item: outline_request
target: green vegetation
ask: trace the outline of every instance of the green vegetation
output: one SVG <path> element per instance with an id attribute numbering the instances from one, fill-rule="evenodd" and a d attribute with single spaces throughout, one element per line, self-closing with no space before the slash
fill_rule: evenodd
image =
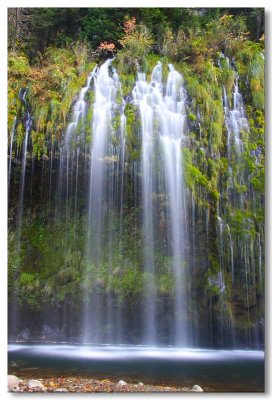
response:
<path id="1" fill-rule="evenodd" d="M 45 145 L 45 139 L 56 140 L 60 140 L 67 121 L 68 116 L 71 110 L 71 106 L 81 87 L 85 84 L 88 74 L 94 68 L 95 63 L 90 61 L 87 47 L 80 42 L 66 48 L 61 48 L 49 47 L 45 52 L 38 65 L 34 66 L 30 65 L 25 55 L 18 55 L 13 52 L 9 54 L 9 66 L 8 71 L 9 75 L 8 98 L 9 103 L 8 124 L 10 130 L 13 124 L 13 119 L 15 115 L 22 121 L 25 110 L 25 104 L 20 101 L 18 97 L 19 90 L 23 87 L 27 89 L 27 94 L 26 99 L 32 112 L 34 118 L 33 125 L 34 132 L 33 136 L 33 153 L 39 157 L 48 151 Z M 17 138 L 17 145 L 21 144 L 20 134 Z"/>

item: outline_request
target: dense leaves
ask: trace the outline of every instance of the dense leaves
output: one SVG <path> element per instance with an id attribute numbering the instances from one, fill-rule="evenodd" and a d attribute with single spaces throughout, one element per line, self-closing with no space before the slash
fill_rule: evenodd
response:
<path id="1" fill-rule="evenodd" d="M 260 39 L 264 32 L 264 14 L 262 8 L 246 9 L 238 9 L 216 8 L 207 9 L 201 8 L 145 8 L 16 8 L 9 8 L 9 47 L 13 49 L 23 49 L 34 58 L 50 44 L 62 45 L 80 38 L 87 40 L 91 48 L 95 49 L 103 41 L 113 41 L 117 46 L 123 35 L 123 23 L 126 16 L 135 17 L 138 23 L 145 25 L 154 36 L 158 47 L 162 44 L 163 37 L 169 28 L 176 34 L 181 28 L 187 35 L 191 29 L 194 33 L 206 28 L 206 25 L 210 23 L 214 24 L 219 18 L 227 14 L 235 16 L 234 36 L 242 28 L 249 32 L 251 39 L 256 40 Z"/>

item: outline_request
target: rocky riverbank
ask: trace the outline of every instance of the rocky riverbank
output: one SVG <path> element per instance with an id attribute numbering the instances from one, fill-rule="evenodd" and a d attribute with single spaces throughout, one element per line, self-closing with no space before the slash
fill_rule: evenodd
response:
<path id="1" fill-rule="evenodd" d="M 19 378 L 10 374 L 8 377 L 8 390 L 12 392 L 81 392 L 85 393 L 90 392 L 103 392 L 107 393 L 118 392 L 200 392 L 204 390 L 201 387 L 197 385 L 190 387 L 175 387 L 160 385 L 145 384 L 141 382 L 135 383 L 128 383 L 123 380 L 115 381 L 108 379 L 93 379 L 89 377 L 74 376 L 56 377 L 50 377 L 39 379 Z"/>

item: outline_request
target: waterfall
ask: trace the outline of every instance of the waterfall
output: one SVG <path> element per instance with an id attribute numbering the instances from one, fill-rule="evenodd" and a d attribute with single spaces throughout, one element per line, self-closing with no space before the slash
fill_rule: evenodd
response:
<path id="1" fill-rule="evenodd" d="M 54 152 L 55 148 L 54 143 L 55 142 L 51 141 L 50 148 L 50 163 L 49 180 L 49 193 L 48 198 L 49 196 L 48 205 L 48 211 L 49 215 L 51 213 L 51 209 L 52 193 L 52 175 L 53 166 Z"/>
<path id="2" fill-rule="evenodd" d="M 19 95 L 20 100 L 24 103 L 25 109 L 25 121 L 24 125 L 25 129 L 25 134 L 22 148 L 21 165 L 21 170 L 19 184 L 19 194 L 17 211 L 16 222 L 16 249 L 17 257 L 20 256 L 22 237 L 21 239 L 24 213 L 25 187 L 26 173 L 27 159 L 28 149 L 29 135 L 31 131 L 32 125 L 32 117 L 28 109 L 28 105 L 25 98 L 26 96 L 26 91 L 20 90 Z M 18 296 L 15 290 L 9 295 L 9 299 L 11 307 L 11 314 L 12 328 L 15 333 L 20 321 L 20 314 L 18 305 L 19 303 Z M 11 192 L 10 189 L 11 178 L 12 156 L 12 152 L 14 136 L 16 133 L 16 123 L 17 119 L 15 116 L 12 130 L 10 144 L 8 179 L 8 190 L 9 196 Z M 13 279 L 16 280 L 16 268 L 12 272 Z M 17 146 L 17 153 L 19 150 Z"/>
<path id="3" fill-rule="evenodd" d="M 170 218 L 169 235 L 172 247 L 172 252 L 173 260 L 172 265 L 175 282 L 175 290 L 174 313 L 175 317 L 174 342 L 177 345 L 187 345 L 188 341 L 187 302 L 186 289 L 188 284 L 187 277 L 186 265 L 184 242 L 185 242 L 184 231 L 186 211 L 185 209 L 184 192 L 182 165 L 182 142 L 185 132 L 185 122 L 186 116 L 185 109 L 186 93 L 182 85 L 183 81 L 182 76 L 174 69 L 172 65 L 168 65 L 170 70 L 167 81 L 166 94 L 163 101 L 158 109 L 158 115 L 160 115 L 162 128 L 160 138 L 164 156 L 165 174 L 167 195 L 169 203 L 168 207 Z M 166 110 L 164 115 L 162 110 Z"/>
<path id="4" fill-rule="evenodd" d="M 234 282 L 234 273 L 235 275 L 234 266 L 234 244 L 230 229 L 229 225 L 228 224 L 226 225 L 228 234 L 229 250 L 229 257 L 228 261 L 231 267 L 231 271 L 232 285 Z"/>
<path id="5" fill-rule="evenodd" d="M 93 134 L 91 151 L 90 172 L 89 206 L 88 215 L 88 242 L 87 247 L 88 257 L 90 261 L 96 263 L 100 259 L 101 253 L 101 240 L 103 220 L 103 212 L 105 197 L 105 173 L 107 157 L 110 165 L 113 154 L 111 153 L 110 134 L 113 105 L 118 86 L 118 83 L 109 74 L 108 69 L 112 60 L 108 60 L 99 68 L 95 82 L 95 102 L 93 108 L 93 115 L 92 130 Z"/>
<path id="6" fill-rule="evenodd" d="M 107 199 L 107 189 L 108 187 L 110 196 L 114 196 L 113 190 L 114 174 L 116 159 L 115 151 L 111 141 L 112 127 L 112 120 L 114 113 L 115 98 L 120 85 L 117 73 L 114 69 L 111 77 L 109 71 L 112 60 L 107 60 L 97 71 L 94 84 L 95 96 L 95 101 L 93 107 L 92 138 L 90 166 L 89 198 L 88 213 L 88 230 L 86 248 L 86 258 L 88 267 L 94 266 L 101 269 L 103 261 L 103 247 L 106 243 L 105 238 L 107 224 L 108 226 L 108 242 L 110 243 L 112 235 L 112 221 L 111 213 L 113 210 L 113 198 Z M 103 302 L 99 292 L 96 292 L 96 286 L 91 294 L 87 291 L 85 295 L 85 301 L 86 305 L 84 315 L 84 340 L 98 342 L 106 336 L 102 328 L 111 324 L 113 320 L 111 299 L 108 295 L 107 307 L 109 311 L 105 321 L 105 312 L 102 311 Z M 108 274 L 111 274 L 111 261 L 108 257 L 107 261 Z M 103 282 L 95 282 L 95 284 L 103 285 Z M 108 207 L 109 213 L 107 218 L 107 209 Z"/>
<path id="7" fill-rule="evenodd" d="M 226 302 L 225 293 L 227 286 L 226 281 L 225 283 L 224 275 L 229 268 L 231 269 L 232 285 L 234 281 L 234 272 L 233 249 L 233 243 L 229 225 L 220 217 L 218 216 L 219 251 L 220 265 L 220 270 L 217 277 L 213 282 L 217 287 L 219 294 L 219 325 L 220 339 L 222 344 L 224 343 L 229 345 L 229 346 L 233 347 L 235 343 L 235 329 L 234 322 L 231 309 Z"/>
<path id="8" fill-rule="evenodd" d="M 8 190 L 9 192 L 10 184 L 11 175 L 12 161 L 13 143 L 14 139 L 16 124 L 17 119 L 18 118 L 14 117 L 14 120 L 11 132 L 10 139 L 9 156 L 8 176 Z"/>
<path id="9" fill-rule="evenodd" d="M 119 161 L 121 173 L 121 180 L 120 187 L 121 185 L 120 196 L 120 231 L 119 235 L 120 245 L 120 252 L 122 251 L 122 247 L 123 221 L 123 212 L 124 190 L 124 179 L 125 167 L 126 145 L 126 117 L 124 114 L 124 107 L 123 107 L 121 115 L 121 129 L 120 150 L 119 157 L 120 163 Z"/>
<path id="10" fill-rule="evenodd" d="M 227 191 L 232 210 L 232 216 L 238 211 L 242 214 L 248 207 L 248 203 L 255 211 L 255 194 L 250 185 L 250 176 L 247 175 L 243 159 L 244 151 L 244 143 L 246 143 L 249 132 L 249 123 L 247 119 L 244 107 L 242 95 L 239 90 L 239 75 L 235 72 L 236 77 L 234 83 L 231 103 L 228 99 L 225 86 L 223 89 L 223 102 L 225 117 L 225 122 L 227 137 L 228 178 Z M 227 229 L 227 235 L 225 239 L 227 248 L 220 250 L 221 260 L 226 259 L 223 252 L 228 249 L 228 264 L 224 268 L 224 272 L 229 267 L 231 271 L 231 276 L 232 288 L 237 287 L 237 278 L 241 280 L 241 290 L 245 299 L 245 307 L 247 311 L 247 325 L 245 342 L 250 349 L 253 345 L 252 341 L 253 336 L 258 337 L 259 333 L 252 324 L 250 307 L 256 303 L 256 275 L 260 276 L 260 247 L 259 242 L 260 233 L 257 233 L 255 239 L 252 235 L 251 231 L 254 221 L 244 215 L 241 220 L 241 227 L 245 233 L 244 237 L 236 238 L 234 237 L 228 224 L 224 224 Z M 248 193 L 238 189 L 244 186 L 248 189 Z M 259 252 L 255 255 L 253 248 L 254 243 Z M 232 336 L 236 342 L 236 331 Z M 244 272 L 241 275 L 240 269 Z"/>
<path id="11" fill-rule="evenodd" d="M 74 201 L 75 205 L 74 210 L 74 216 L 77 212 L 77 199 L 79 164 L 79 157 L 80 151 L 84 151 L 82 141 L 84 144 L 85 138 L 84 123 L 85 123 L 88 104 L 85 98 L 87 93 L 90 89 L 91 84 L 96 72 L 96 66 L 88 77 L 86 84 L 80 91 L 74 103 L 72 111 L 71 120 L 66 129 L 63 138 L 59 147 L 59 166 L 58 183 L 57 200 L 55 212 L 56 217 L 60 218 L 65 210 L 66 222 L 71 217 L 70 212 L 70 208 L 73 196 L 75 197 Z M 51 143 L 50 164 L 52 167 L 52 158 L 54 150 L 54 143 Z M 75 185 L 73 185 L 74 174 L 72 170 L 76 169 Z M 50 173 L 50 189 L 51 187 L 51 171 Z"/>
<path id="12" fill-rule="evenodd" d="M 24 208 L 24 203 L 25 185 L 26 165 L 28 149 L 28 144 L 29 134 L 31 129 L 32 123 L 32 118 L 29 112 L 27 112 L 27 116 L 25 124 L 25 134 L 22 152 L 22 161 L 21 176 L 20 180 L 19 197 L 18 211 L 17 218 L 17 243 L 18 249 L 20 249 L 21 243 L 21 232 L 23 216 Z"/>
<path id="13" fill-rule="evenodd" d="M 17 245 L 27 263 L 44 261 L 36 254 L 44 252 L 40 242 L 32 243 L 23 237 L 24 210 L 32 210 L 35 217 L 41 212 L 37 225 L 41 224 L 42 230 L 39 240 L 48 233 L 62 236 L 54 249 L 60 263 L 52 290 L 60 284 L 61 324 L 68 337 L 85 343 L 114 344 L 173 345 L 177 347 L 218 346 L 235 347 L 244 342 L 247 347 L 258 347 L 262 332 L 258 300 L 263 296 L 264 272 L 264 235 L 262 223 L 250 217 L 251 206 L 257 211 L 258 196 L 250 185 L 249 191 L 237 189 L 250 184 L 251 177 L 247 173 L 244 163 L 249 127 L 239 87 L 239 76 L 235 79 L 231 96 L 224 86 L 222 94 L 226 132 L 224 154 L 209 155 L 209 144 L 204 144 L 206 132 L 201 123 L 200 109 L 195 112 L 196 120 L 191 131 L 192 120 L 186 116 L 192 102 L 186 92 L 182 74 L 169 64 L 167 73 L 159 61 L 150 73 L 138 72 L 129 96 L 121 84 L 123 77 L 119 77 L 112 60 L 107 60 L 91 72 L 71 106 L 71 118 L 59 142 L 53 137 L 47 141 L 48 153 L 40 160 L 32 158 L 31 174 L 28 174 L 28 155 L 31 149 L 30 134 L 33 122 L 29 111 L 24 114 L 25 132 L 22 142 L 22 161 L 20 167 L 12 162 L 12 152 L 19 154 L 18 145 L 14 151 L 14 139 L 21 117 L 15 118 L 10 136 L 8 181 L 15 190 L 9 190 L 9 194 L 18 193 L 17 212 Z M 213 185 L 221 192 L 219 201 L 210 202 Z M 218 181 L 213 183 L 208 168 L 218 168 Z M 19 95 L 27 110 L 26 91 L 21 91 Z M 68 297 L 75 286 L 79 300 Z M 243 328 L 239 324 L 239 312 L 243 314 Z M 187 164 L 187 156 L 191 157 L 188 170 L 183 166 Z M 34 275 L 31 270 L 26 275 L 26 280 Z M 72 326 L 73 315 L 77 322 Z"/>
<path id="14" fill-rule="evenodd" d="M 169 248 L 172 258 L 172 272 L 175 284 L 174 305 L 174 325 L 173 340 L 176 345 L 187 345 L 188 328 L 187 323 L 186 266 L 184 248 L 184 236 L 185 212 L 184 189 L 182 169 L 182 142 L 185 132 L 185 126 L 186 114 L 185 109 L 186 93 L 182 85 L 184 79 L 170 64 L 166 87 L 162 83 L 162 67 L 160 61 L 152 71 L 150 84 L 146 80 L 145 73 L 139 73 L 137 82 L 133 90 L 134 101 L 138 106 L 140 111 L 142 127 L 142 197 L 144 244 L 144 267 L 149 281 L 145 284 L 144 295 L 146 299 L 145 322 L 145 340 L 154 344 L 156 340 L 156 297 L 154 255 L 154 227 L 157 221 L 154 221 L 153 198 L 156 189 L 155 185 L 158 180 L 155 176 L 155 168 L 157 145 L 160 150 L 160 161 L 163 167 L 165 190 L 168 201 L 168 226 Z M 154 136 L 155 123 L 158 127 L 159 142 Z"/>
<path id="15" fill-rule="evenodd" d="M 154 237 L 153 214 L 153 209 L 152 200 L 154 187 L 154 162 L 153 125 L 154 111 L 152 103 L 152 87 L 146 81 L 146 77 L 144 73 L 139 73 L 137 82 L 133 92 L 134 102 L 139 105 L 142 127 L 142 197 L 143 219 L 144 260 L 144 301 L 145 307 L 143 324 L 145 331 L 143 339 L 144 342 L 154 344 L 156 340 L 155 337 L 156 330 L 155 323 L 155 295 L 154 268 Z"/>
<path id="16" fill-rule="evenodd" d="M 241 92 L 240 94 L 239 89 L 239 78 L 240 77 L 236 76 L 233 92 L 232 109 L 230 109 L 225 87 L 223 87 L 223 101 L 225 116 L 225 123 L 227 131 L 227 155 L 229 162 L 229 170 L 230 180 L 229 187 L 231 190 L 231 200 L 234 206 L 238 208 L 243 208 L 243 197 L 242 193 L 234 193 L 235 183 L 234 181 L 232 168 L 230 164 L 233 159 L 237 162 L 237 167 L 241 166 L 241 156 L 243 152 L 243 141 L 241 136 L 244 131 L 247 132 L 249 131 L 249 125 L 245 114 Z M 239 185 L 244 184 L 244 178 L 243 173 L 244 172 L 240 171 L 235 175 L 239 177 Z M 238 200 L 237 202 L 236 197 Z"/>
<path id="17" fill-rule="evenodd" d="M 78 182 L 79 164 L 79 158 L 80 150 L 78 147 L 76 150 L 76 171 L 75 188 L 75 196 L 74 213 L 74 217 L 75 221 L 77 217 L 77 209 L 78 191 Z"/>
<path id="18" fill-rule="evenodd" d="M 96 71 L 96 67 L 95 67 L 91 74 L 88 76 L 86 86 L 81 89 L 77 100 L 73 108 L 72 115 L 72 120 L 69 124 L 66 131 L 65 140 L 65 147 L 68 148 L 71 140 L 73 136 L 77 135 L 77 131 L 80 121 L 84 120 L 86 116 L 87 104 L 85 100 L 85 96 L 90 87 L 91 82 L 95 75 Z"/>

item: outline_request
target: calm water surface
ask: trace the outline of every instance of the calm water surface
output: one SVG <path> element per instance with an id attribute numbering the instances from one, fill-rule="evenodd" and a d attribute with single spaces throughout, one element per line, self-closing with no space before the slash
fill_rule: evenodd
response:
<path id="1" fill-rule="evenodd" d="M 177 386 L 188 386 L 195 384 L 217 391 L 250 392 L 264 392 L 264 351 L 226 350 L 190 349 L 167 347 L 134 346 L 90 345 L 50 344 L 9 344 L 8 351 L 9 373 L 14 373 L 21 377 L 26 376 L 40 377 L 77 375 L 118 379 L 125 379 L 132 382 L 139 380 L 147 384 L 161 384 Z"/>

